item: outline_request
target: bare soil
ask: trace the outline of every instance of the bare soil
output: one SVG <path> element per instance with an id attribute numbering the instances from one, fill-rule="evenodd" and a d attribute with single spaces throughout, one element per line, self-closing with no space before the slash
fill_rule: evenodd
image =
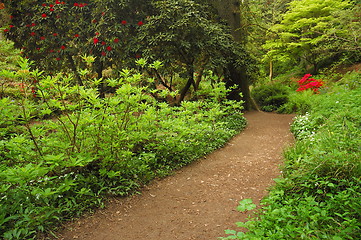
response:
<path id="1" fill-rule="evenodd" d="M 282 152 L 285 147 L 293 142 L 293 138 L 289 131 L 289 125 L 294 115 L 286 115 L 258 112 L 250 112 L 245 114 L 248 121 L 248 127 L 234 138 L 224 147 L 176 172 L 171 176 L 153 182 L 142 190 L 140 194 L 125 198 L 112 200 L 105 209 L 97 210 L 94 214 L 66 224 L 65 229 L 58 234 L 58 239 L 105 240 L 208 240 L 224 236 L 224 229 L 236 229 L 235 222 L 242 221 L 251 213 L 242 213 L 235 211 L 239 201 L 250 197 L 257 205 L 267 193 L 267 189 L 274 184 L 273 179 L 280 176 L 279 166 L 282 162 Z"/>

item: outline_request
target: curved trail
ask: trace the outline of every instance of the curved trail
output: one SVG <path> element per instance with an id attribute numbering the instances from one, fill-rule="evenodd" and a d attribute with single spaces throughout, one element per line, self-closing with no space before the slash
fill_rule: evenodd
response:
<path id="1" fill-rule="evenodd" d="M 288 129 L 293 116 L 259 112 L 250 112 L 245 114 L 248 121 L 248 127 L 241 133 L 232 139 L 226 146 L 178 171 L 173 175 L 161 180 L 154 182 L 142 190 L 142 194 L 133 196 L 125 199 L 113 200 L 106 209 L 97 211 L 94 215 L 76 221 L 67 225 L 66 230 L 59 234 L 61 239 L 102 240 L 175 240 L 210 240 L 225 235 L 224 230 L 229 228 L 235 229 L 235 223 L 245 219 L 248 214 L 242 214 L 236 211 L 239 201 L 245 198 L 251 198 L 256 204 L 267 194 L 267 190 L 273 183 L 273 179 L 280 175 L 278 167 L 281 162 L 283 148 L 294 140 Z"/>

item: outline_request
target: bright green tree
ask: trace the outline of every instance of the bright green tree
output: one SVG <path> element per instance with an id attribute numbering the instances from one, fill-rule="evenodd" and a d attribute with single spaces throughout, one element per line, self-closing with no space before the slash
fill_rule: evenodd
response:
<path id="1" fill-rule="evenodd" d="M 329 64 L 333 61 L 342 57 L 352 46 L 356 47 L 354 50 L 359 52 L 360 40 L 359 36 L 354 40 L 352 39 L 356 36 L 360 29 L 360 20 L 352 21 L 355 16 L 355 6 L 351 3 L 347 1 L 325 0 L 302 0 L 298 1 L 292 1 L 289 5 L 289 10 L 283 15 L 283 19 L 280 24 L 275 25 L 272 29 L 277 35 L 277 37 L 267 42 L 265 46 L 269 51 L 267 55 L 281 62 L 285 62 L 290 65 L 300 65 L 306 70 L 315 72 L 321 67 Z M 341 45 L 347 43 L 347 49 Z M 353 28 L 349 29 L 351 23 Z M 339 41 L 344 37 L 344 41 Z"/>

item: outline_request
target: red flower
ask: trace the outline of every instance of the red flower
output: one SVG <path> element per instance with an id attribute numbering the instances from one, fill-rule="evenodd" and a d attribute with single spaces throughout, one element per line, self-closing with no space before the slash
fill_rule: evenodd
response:
<path id="1" fill-rule="evenodd" d="M 5 29 L 2 31 L 6 32 L 9 32 L 9 29 Z"/>
<path id="2" fill-rule="evenodd" d="M 31 32 L 30 34 L 31 36 L 35 36 L 37 34 L 35 32 Z"/>
<path id="3" fill-rule="evenodd" d="M 52 8 L 50 8 L 51 13 L 53 11 L 55 10 Z"/>
<path id="4" fill-rule="evenodd" d="M 106 51 L 111 51 L 112 49 L 111 45 L 110 47 L 109 45 L 106 49 L 108 50 Z"/>
<path id="5" fill-rule="evenodd" d="M 37 25 L 34 23 L 31 24 L 32 28 L 33 27 Z"/>
<path id="6" fill-rule="evenodd" d="M 60 1 L 56 0 L 55 4 L 56 2 L 56 4 L 60 4 Z"/>
<path id="7" fill-rule="evenodd" d="M 93 22 L 91 23 L 96 23 L 98 21 L 95 19 L 91 21 Z"/>
<path id="8" fill-rule="evenodd" d="M 99 32 L 96 32 L 95 35 L 98 36 L 99 34 Z"/>
<path id="9" fill-rule="evenodd" d="M 47 14 L 43 13 L 41 16 L 44 18 L 48 17 L 47 16 Z"/>
<path id="10" fill-rule="evenodd" d="M 63 44 L 61 47 L 62 50 L 65 50 L 66 48 Z"/>
<path id="11" fill-rule="evenodd" d="M 52 4 L 50 4 L 49 7 L 52 8 L 55 6 Z"/>
<path id="12" fill-rule="evenodd" d="M 58 57 L 55 59 L 58 61 L 62 60 Z"/>
<path id="13" fill-rule="evenodd" d="M 100 41 L 99 40 L 98 38 L 94 38 L 93 40 L 94 44 L 96 44 Z"/>
<path id="14" fill-rule="evenodd" d="M 140 20 L 137 24 L 138 26 L 142 26 L 144 23 L 141 21 Z"/>
<path id="15" fill-rule="evenodd" d="M 44 7 L 48 6 L 44 3 L 41 5 Z"/>
<path id="16" fill-rule="evenodd" d="M 43 36 L 40 37 L 41 40 L 45 40 L 45 37 Z"/>
<path id="17" fill-rule="evenodd" d="M 9 28 L 13 28 L 15 26 L 13 25 L 9 25 Z"/>
<path id="18" fill-rule="evenodd" d="M 15 17 L 11 15 L 10 14 L 10 19 L 13 19 Z"/>
<path id="19" fill-rule="evenodd" d="M 39 47 L 35 49 L 37 49 L 39 52 L 40 48 Z"/>
<path id="20" fill-rule="evenodd" d="M 102 40 L 101 45 L 105 46 L 103 45 L 106 45 L 106 43 L 107 42 L 103 41 Z"/>
<path id="21" fill-rule="evenodd" d="M 79 7 L 79 3 L 74 3 L 74 6 Z"/>
<path id="22" fill-rule="evenodd" d="M 57 33 L 53 33 L 53 36 L 58 36 L 58 34 Z"/>
<path id="23" fill-rule="evenodd" d="M 50 49 L 49 52 L 52 53 L 55 51 L 52 49 Z"/>
<path id="24" fill-rule="evenodd" d="M 77 38 L 79 37 L 79 34 L 75 34 L 74 37 Z"/>
<path id="25" fill-rule="evenodd" d="M 126 22 L 128 21 L 125 20 L 121 21 L 122 26 L 123 25 L 126 25 L 128 23 Z"/>
<path id="26" fill-rule="evenodd" d="M 119 42 L 119 38 L 115 38 L 114 41 L 114 43 L 118 43 Z"/>
<path id="27" fill-rule="evenodd" d="M 101 54 L 102 56 L 106 56 L 106 54 L 103 50 Z"/>

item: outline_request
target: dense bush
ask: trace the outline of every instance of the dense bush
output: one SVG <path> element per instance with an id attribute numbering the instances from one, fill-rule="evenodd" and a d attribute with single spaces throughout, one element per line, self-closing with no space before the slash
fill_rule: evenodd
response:
<path id="1" fill-rule="evenodd" d="M 309 113 L 296 117 L 291 129 L 298 140 L 294 147 L 288 149 L 285 153 L 285 165 L 283 171 L 283 178 L 277 180 L 277 184 L 271 191 L 269 196 L 263 200 L 263 207 L 254 218 L 247 222 L 237 224 L 241 227 L 246 227 L 249 231 L 245 233 L 232 230 L 225 231 L 231 236 L 223 239 L 331 239 L 335 240 L 348 239 L 358 239 L 361 234 L 361 164 L 360 160 L 361 152 L 361 89 L 358 83 L 360 78 L 353 73 L 347 75 L 338 83 L 326 93 L 309 96 L 310 100 Z M 350 81 L 357 85 L 350 88 Z"/>
<path id="2" fill-rule="evenodd" d="M 101 206 L 106 196 L 123 196 L 132 192 L 155 177 L 169 174 L 171 170 L 178 168 L 221 146 L 247 124 L 241 113 L 243 103 L 225 100 L 226 92 L 221 86 L 214 90 L 219 93 L 201 101 L 184 101 L 180 106 L 172 107 L 164 102 L 157 102 L 151 94 L 169 95 L 169 90 L 151 90 L 143 83 L 155 80 L 132 69 L 122 70 L 120 78 L 110 79 L 106 82 L 115 91 L 104 98 L 98 98 L 97 86 L 99 79 L 87 79 L 84 86 L 74 85 L 72 75 L 67 74 L 47 75 L 37 70 L 32 70 L 28 60 L 22 58 L 21 69 L 12 75 L 12 80 L 18 84 L 16 98 L 7 97 L 1 98 L 0 112 L 3 116 L 0 121 L 0 237 L 6 239 L 30 239 L 47 230 L 57 222 L 74 217 L 91 208 Z M 3 71 L 9 76 L 9 71 Z"/>
<path id="3" fill-rule="evenodd" d="M 253 89 L 252 93 L 253 97 L 262 110 L 265 111 L 269 112 L 276 111 L 288 102 L 288 97 L 290 90 L 290 88 L 280 83 L 274 83 L 270 84 L 262 85 Z"/>

